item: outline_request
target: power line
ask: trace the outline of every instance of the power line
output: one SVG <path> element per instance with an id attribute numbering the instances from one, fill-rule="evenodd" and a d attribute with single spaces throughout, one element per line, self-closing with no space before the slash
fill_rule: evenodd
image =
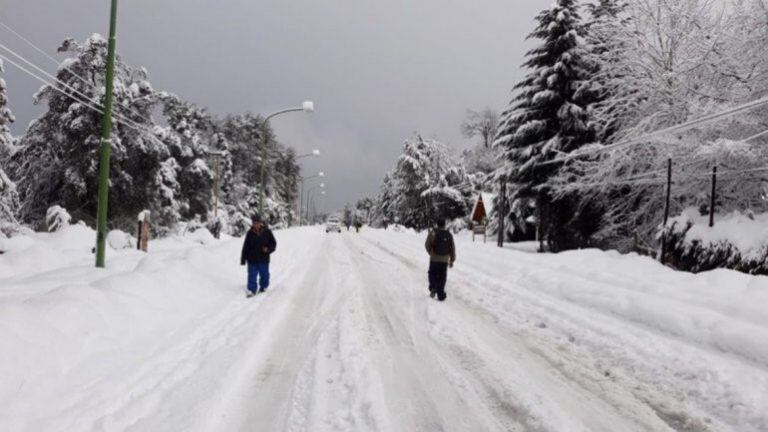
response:
<path id="1" fill-rule="evenodd" d="M 0 44 L 0 48 L 4 49 L 25 63 L 69 90 L 99 107 L 103 109 L 103 107 L 100 102 L 76 89 L 54 76 L 50 74 L 33 63 L 1 43 Z M 125 117 L 118 113 L 115 113 L 114 116 L 136 127 L 141 127 L 140 125 L 132 120 Z"/>
<path id="2" fill-rule="evenodd" d="M 84 83 L 90 85 L 88 81 L 73 71 L 67 66 L 62 64 L 56 59 L 50 55 L 45 51 L 39 47 L 2 21 L 0 21 L 0 25 L 21 40 L 30 46 L 38 52 L 48 59 L 58 67 L 61 66 L 71 73 L 74 76 L 80 80 Z"/>
<path id="3" fill-rule="evenodd" d="M 75 95 L 70 94 L 21 65 L 1 53 L 0 52 L 0 57 L 23 72 L 29 75 L 47 85 L 52 89 L 80 103 L 98 113 L 104 115 L 104 111 L 100 108 L 100 104 L 96 103 L 96 106 L 88 102 L 95 102 L 89 98 L 81 99 Z M 140 133 L 144 136 L 156 141 L 157 143 L 165 145 L 161 141 L 151 134 L 152 132 L 143 128 L 137 124 L 134 126 L 130 124 L 131 120 L 125 120 L 122 116 L 115 114 L 114 116 L 126 127 Z"/>
<path id="4" fill-rule="evenodd" d="M 741 141 L 746 142 L 750 141 L 766 136 L 768 136 L 768 130 L 766 130 L 764 131 L 749 137 Z"/>
<path id="5" fill-rule="evenodd" d="M 35 44 L 2 21 L 0 21 L 0 26 L 4 28 L 38 52 L 44 56 L 57 66 L 66 70 L 73 76 L 90 88 L 94 90 L 95 85 L 85 78 L 80 75 L 67 65 L 51 56 L 44 50 Z M 141 116 L 136 111 L 129 107 L 120 107 L 128 110 L 132 115 Z M 43 71 L 38 66 L 37 69 Z M 12 51 L 10 49 L 6 48 L 8 51 Z M 22 58 L 16 54 L 17 57 Z"/>
<path id="6" fill-rule="evenodd" d="M 609 145 L 588 150 L 582 152 L 576 151 L 562 158 L 555 159 L 548 161 L 542 162 L 536 165 L 546 165 L 565 162 L 588 155 L 641 144 L 660 136 L 672 133 L 685 131 L 700 125 L 724 118 L 768 104 L 768 96 L 751 102 L 746 103 L 739 106 L 676 125 L 658 130 L 641 136 L 625 140 Z M 759 136 L 753 136 L 744 141 L 746 141 L 757 138 Z M 764 134 L 768 134 L 767 130 Z"/>

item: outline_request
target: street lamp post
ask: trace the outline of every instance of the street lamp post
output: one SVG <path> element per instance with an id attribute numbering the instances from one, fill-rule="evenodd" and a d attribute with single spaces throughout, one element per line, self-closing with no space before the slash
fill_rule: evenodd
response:
<path id="1" fill-rule="evenodd" d="M 300 199 L 299 203 L 298 212 L 299 220 L 298 225 L 301 226 L 301 220 L 303 204 L 303 184 L 304 180 L 305 180 L 317 177 L 321 177 L 324 175 L 321 171 L 317 176 L 313 176 L 305 178 L 299 176 L 300 182 Z M 319 157 L 321 153 L 319 149 L 315 149 L 309 153 L 300 155 L 295 157 L 296 161 L 297 160 L 308 157 Z"/>
<path id="2" fill-rule="evenodd" d="M 301 178 L 300 191 L 300 195 L 299 218 L 299 226 L 301 226 L 302 220 L 302 215 L 304 207 L 304 197 L 303 190 L 305 181 L 316 178 L 321 178 L 325 177 L 325 173 L 320 171 L 317 175 Z"/>
<path id="3" fill-rule="evenodd" d="M 313 151 L 309 153 L 296 156 L 296 158 L 297 160 L 303 158 L 312 156 L 317 157 L 321 154 L 319 149 L 314 149 Z"/>
<path id="4" fill-rule="evenodd" d="M 322 189 L 326 186 L 325 185 L 324 183 L 320 183 L 319 185 L 314 187 L 309 190 L 307 194 L 308 198 L 307 199 L 306 214 L 306 218 L 309 222 L 310 201 L 311 200 L 314 204 L 314 191 L 318 189 L 318 188 Z"/>
<path id="5" fill-rule="evenodd" d="M 264 210 L 265 190 L 265 167 L 267 156 L 268 136 L 267 132 L 270 119 L 282 114 L 302 111 L 308 113 L 314 112 L 314 105 L 312 101 L 304 101 L 301 107 L 299 107 L 286 109 L 275 112 L 267 116 L 264 121 L 264 130 L 262 143 L 263 149 L 262 153 L 260 174 L 261 180 L 259 208 L 259 213 L 263 215 Z"/>

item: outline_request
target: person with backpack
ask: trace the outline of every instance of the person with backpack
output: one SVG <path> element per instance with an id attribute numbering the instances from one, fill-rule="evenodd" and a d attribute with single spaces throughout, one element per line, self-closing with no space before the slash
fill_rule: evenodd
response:
<path id="1" fill-rule="evenodd" d="M 263 222 L 260 216 L 257 214 L 251 217 L 252 227 L 246 234 L 241 254 L 241 265 L 247 265 L 248 274 L 247 285 L 248 292 L 246 297 L 251 297 L 258 292 L 263 292 L 269 287 L 270 275 L 269 268 L 270 256 L 276 249 L 276 241 L 271 231 Z"/>
<path id="2" fill-rule="evenodd" d="M 446 299 L 445 287 L 447 280 L 447 273 L 448 267 L 452 267 L 456 259 L 454 239 L 451 233 L 445 229 L 446 224 L 444 219 L 438 219 L 436 224 L 438 228 L 430 230 L 425 243 L 425 247 L 430 256 L 430 262 L 428 274 L 430 297 L 442 301 Z"/>

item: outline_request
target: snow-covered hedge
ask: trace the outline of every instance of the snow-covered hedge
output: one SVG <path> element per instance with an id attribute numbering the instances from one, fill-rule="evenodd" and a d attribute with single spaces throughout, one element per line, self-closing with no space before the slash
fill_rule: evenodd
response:
<path id="1" fill-rule="evenodd" d="M 710 228 L 708 216 L 702 216 L 697 209 L 688 208 L 679 216 L 671 220 L 663 231 L 666 248 L 666 261 L 680 269 L 695 272 L 711 270 L 717 268 L 728 268 L 752 274 L 768 275 L 768 214 L 745 214 L 736 212 L 716 218 L 714 226 Z"/>

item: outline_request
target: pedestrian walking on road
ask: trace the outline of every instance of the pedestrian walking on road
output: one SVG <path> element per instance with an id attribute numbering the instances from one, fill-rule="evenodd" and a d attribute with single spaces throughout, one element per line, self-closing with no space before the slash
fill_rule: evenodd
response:
<path id="1" fill-rule="evenodd" d="M 269 287 L 270 275 L 269 268 L 270 256 L 276 249 L 276 241 L 271 231 L 264 223 L 260 216 L 257 214 L 251 217 L 252 223 L 252 228 L 246 233 L 241 255 L 241 265 L 247 265 L 248 274 L 247 285 L 248 292 L 246 297 L 250 297 L 259 292 L 263 292 Z"/>
<path id="2" fill-rule="evenodd" d="M 425 247 L 430 256 L 430 263 L 428 273 L 429 287 L 430 297 L 435 298 L 440 301 L 444 301 L 446 297 L 445 288 L 447 280 L 447 273 L 448 267 L 452 267 L 456 259 L 454 239 L 451 233 L 445 229 L 446 224 L 444 219 L 438 219 L 436 225 L 436 229 L 430 230 L 425 243 Z"/>

